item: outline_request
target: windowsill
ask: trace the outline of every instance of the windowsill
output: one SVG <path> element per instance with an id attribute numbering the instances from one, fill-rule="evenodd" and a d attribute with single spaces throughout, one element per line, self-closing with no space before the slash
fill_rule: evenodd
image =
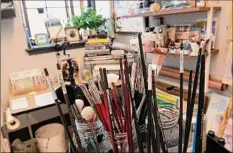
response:
<path id="1" fill-rule="evenodd" d="M 40 54 L 53 52 L 57 52 L 55 49 L 55 45 L 50 45 L 52 46 L 47 46 L 35 48 L 30 48 L 26 49 L 26 53 L 27 51 L 29 55 L 35 55 Z M 71 42 L 69 46 L 68 45 L 67 50 L 78 48 L 83 48 L 85 44 L 86 41 L 81 41 L 79 42 Z"/>

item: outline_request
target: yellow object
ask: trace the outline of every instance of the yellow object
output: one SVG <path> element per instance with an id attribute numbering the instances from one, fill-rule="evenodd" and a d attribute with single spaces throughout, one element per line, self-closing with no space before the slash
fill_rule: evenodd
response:
<path id="1" fill-rule="evenodd" d="M 36 95 L 36 92 L 34 90 L 33 92 L 29 92 L 28 95 L 32 96 Z"/>
<path id="2" fill-rule="evenodd" d="M 105 43 L 110 42 L 109 39 L 88 39 L 88 43 Z"/>
<path id="3" fill-rule="evenodd" d="M 226 111 L 223 116 L 223 120 L 222 121 L 219 129 L 216 135 L 216 136 L 221 137 L 223 136 L 224 131 L 226 127 L 226 125 L 228 121 L 228 120 L 230 117 L 232 110 L 232 96 L 228 105 L 228 107 Z"/>
<path id="4" fill-rule="evenodd" d="M 175 103 L 176 101 L 177 103 L 177 98 L 166 95 L 165 94 L 157 93 L 157 96 L 167 100 Z"/>

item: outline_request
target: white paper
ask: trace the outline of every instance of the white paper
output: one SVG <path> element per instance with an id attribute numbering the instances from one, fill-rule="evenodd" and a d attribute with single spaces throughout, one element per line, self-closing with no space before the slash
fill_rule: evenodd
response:
<path id="1" fill-rule="evenodd" d="M 51 92 L 47 93 L 34 96 L 36 105 L 39 106 L 44 106 L 54 103 L 54 100 Z"/>
<path id="2" fill-rule="evenodd" d="M 16 100 L 11 100 L 11 104 L 12 110 L 13 111 L 21 109 L 28 108 L 28 103 L 25 97 L 24 98 L 14 99 Z"/>

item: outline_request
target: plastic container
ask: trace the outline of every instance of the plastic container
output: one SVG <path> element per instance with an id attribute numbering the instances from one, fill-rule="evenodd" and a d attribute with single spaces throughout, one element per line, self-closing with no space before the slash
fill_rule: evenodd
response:
<path id="1" fill-rule="evenodd" d="M 44 126 L 40 128 L 36 131 L 36 145 L 39 152 L 66 152 L 67 148 L 67 145 L 65 137 L 65 131 L 63 125 L 56 123 L 52 123 L 54 124 L 49 124 Z"/>

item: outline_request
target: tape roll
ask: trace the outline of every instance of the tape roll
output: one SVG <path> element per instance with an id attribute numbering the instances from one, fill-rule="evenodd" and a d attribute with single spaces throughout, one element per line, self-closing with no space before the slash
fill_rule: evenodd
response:
<path id="1" fill-rule="evenodd" d="M 18 128 L 20 126 L 20 122 L 16 117 L 12 116 L 9 107 L 6 111 L 6 123 L 7 121 L 6 125 L 7 123 L 7 128 L 10 130 L 14 130 Z"/>

